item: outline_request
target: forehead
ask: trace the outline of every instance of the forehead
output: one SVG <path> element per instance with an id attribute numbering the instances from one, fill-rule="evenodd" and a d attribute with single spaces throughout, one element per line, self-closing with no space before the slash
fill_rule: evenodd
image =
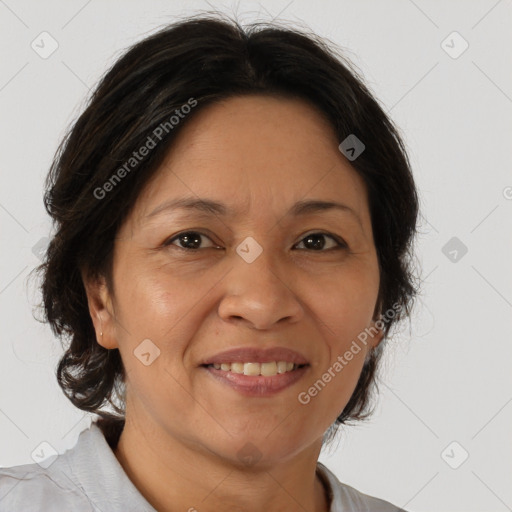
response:
<path id="1" fill-rule="evenodd" d="M 228 99 L 203 108 L 180 130 L 160 168 L 139 199 L 137 207 L 138 219 L 146 216 L 162 203 L 185 196 L 214 197 L 232 206 L 232 210 L 243 216 L 253 209 L 260 211 L 271 210 L 277 213 L 308 196 L 327 201 L 342 201 L 356 210 L 365 209 L 366 193 L 364 182 L 337 148 L 339 143 L 331 125 L 315 108 L 302 100 L 264 96 L 242 96 Z"/>

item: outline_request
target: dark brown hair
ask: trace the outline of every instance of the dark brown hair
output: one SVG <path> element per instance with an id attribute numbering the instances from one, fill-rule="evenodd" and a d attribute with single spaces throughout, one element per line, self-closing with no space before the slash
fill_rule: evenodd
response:
<path id="1" fill-rule="evenodd" d="M 82 271 L 91 278 L 104 276 L 112 290 L 112 255 L 116 234 L 133 207 L 142 189 L 158 170 L 177 133 L 203 106 L 234 96 L 258 94 L 300 98 L 317 108 L 330 123 L 340 142 L 353 134 L 365 144 L 365 150 L 351 164 L 366 184 L 380 272 L 380 284 L 375 316 L 396 306 L 396 315 L 385 324 L 385 336 L 394 323 L 409 315 L 411 302 L 416 292 L 411 271 L 411 250 L 418 214 L 418 198 L 404 145 L 394 125 L 374 98 L 350 62 L 316 35 L 271 24 L 256 24 L 243 28 L 236 22 L 220 16 L 201 15 L 168 26 L 129 48 L 99 82 L 83 112 L 70 129 L 58 148 L 46 181 L 45 208 L 53 220 L 55 231 L 42 264 L 36 270 L 42 273 L 42 293 L 45 318 L 55 334 L 70 341 L 56 371 L 59 384 L 75 407 L 100 415 L 102 427 L 119 435 L 124 415 L 122 395 L 124 371 L 119 351 L 105 349 L 97 343 L 82 278 Z M 382 342 L 366 361 L 353 395 L 337 420 L 337 425 L 367 417 L 382 349 Z M 122 182 L 113 182 L 112 177 L 150 137 L 157 144 L 140 162 L 133 171 L 124 173 Z M 191 98 L 197 105 L 174 126 L 170 120 Z M 169 127 L 156 142 L 155 131 L 163 126 Z M 109 181 L 108 193 L 98 192 Z M 104 409 L 113 406 L 114 414 Z"/>

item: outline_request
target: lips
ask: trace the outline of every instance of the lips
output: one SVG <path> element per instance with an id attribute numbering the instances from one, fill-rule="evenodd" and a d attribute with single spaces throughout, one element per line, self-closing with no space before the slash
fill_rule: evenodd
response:
<path id="1" fill-rule="evenodd" d="M 284 361 L 292 363 L 296 365 L 309 365 L 308 361 L 303 355 L 296 351 L 282 347 L 267 348 L 269 349 L 255 348 L 247 348 L 231 349 L 217 354 L 207 358 L 200 365 L 205 366 L 216 364 L 239 362 L 244 363 L 269 363 L 275 361 Z"/>
<path id="2" fill-rule="evenodd" d="M 310 369 L 309 365 L 302 365 L 290 371 L 272 376 L 250 376 L 243 374 L 239 374 L 229 371 L 224 371 L 216 368 L 211 365 L 204 365 L 199 368 L 212 378 L 234 390 L 238 393 L 250 397 L 270 397 L 294 385 L 306 375 Z"/>
<path id="3" fill-rule="evenodd" d="M 244 348 L 227 350 L 205 359 L 200 366 L 210 376 L 215 380 L 224 384 L 241 394 L 250 397 L 269 397 L 292 386 L 305 376 L 311 368 L 308 361 L 301 353 L 282 347 L 276 347 L 268 349 L 254 348 Z M 241 373 L 239 367 L 244 367 Z"/>

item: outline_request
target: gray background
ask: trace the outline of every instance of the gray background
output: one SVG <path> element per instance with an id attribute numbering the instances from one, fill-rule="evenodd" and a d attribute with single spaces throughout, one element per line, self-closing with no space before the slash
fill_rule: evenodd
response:
<path id="1" fill-rule="evenodd" d="M 258 2 L 154 1 L 0 1 L 0 37 L 1 177 L 0 200 L 1 246 L 0 302 L 1 320 L 0 368 L 0 467 L 32 462 L 31 452 L 45 440 L 61 452 L 73 445 L 92 419 L 72 406 L 59 389 L 53 371 L 63 349 L 47 327 L 34 321 L 31 309 L 39 297 L 27 274 L 39 263 L 36 249 L 50 233 L 50 223 L 42 204 L 43 181 L 54 153 L 68 125 L 82 109 L 87 94 L 122 49 L 178 16 L 216 8 L 239 16 L 240 21 L 280 19 L 306 25 L 345 48 L 347 56 L 361 69 L 370 87 L 404 133 L 421 196 L 423 219 L 417 245 L 418 264 L 424 279 L 422 298 L 412 320 L 389 344 L 379 404 L 372 422 L 346 430 L 337 450 L 323 453 L 321 458 L 343 481 L 366 493 L 382 497 L 413 511 L 512 511 L 510 428 L 512 422 L 511 343 L 512 275 L 510 271 L 512 208 L 511 143 L 512 127 L 512 1 L 333 1 L 279 0 Z M 45 60 L 30 47 L 33 40 L 40 47 L 43 30 L 58 42 L 58 49 Z M 52 48 L 48 38 L 43 47 Z"/>

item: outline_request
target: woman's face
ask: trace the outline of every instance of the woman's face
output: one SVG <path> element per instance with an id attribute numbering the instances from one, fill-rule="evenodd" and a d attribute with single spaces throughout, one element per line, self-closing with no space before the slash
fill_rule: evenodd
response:
<path id="1" fill-rule="evenodd" d="M 333 130 L 313 108 L 298 100 L 253 96 L 232 98 L 201 110 L 181 131 L 158 174 L 140 196 L 130 217 L 121 229 L 115 242 L 111 314 L 101 313 L 105 346 L 119 348 L 127 375 L 127 413 L 144 424 L 156 426 L 181 444 L 238 463 L 259 459 L 270 464 L 293 457 L 309 447 L 319 447 L 324 432 L 344 408 L 354 390 L 368 351 L 380 341 L 380 334 L 368 340 L 349 361 L 344 356 L 362 331 L 371 326 L 379 285 L 379 271 L 364 183 L 340 152 Z M 216 201 L 225 211 L 202 208 L 170 207 L 174 201 Z M 312 200 L 342 204 L 340 208 L 297 207 Z M 290 371 L 285 362 L 306 365 Z M 340 371 L 334 370 L 341 357 L 345 363 Z M 316 383 L 316 392 L 307 392 Z"/>

